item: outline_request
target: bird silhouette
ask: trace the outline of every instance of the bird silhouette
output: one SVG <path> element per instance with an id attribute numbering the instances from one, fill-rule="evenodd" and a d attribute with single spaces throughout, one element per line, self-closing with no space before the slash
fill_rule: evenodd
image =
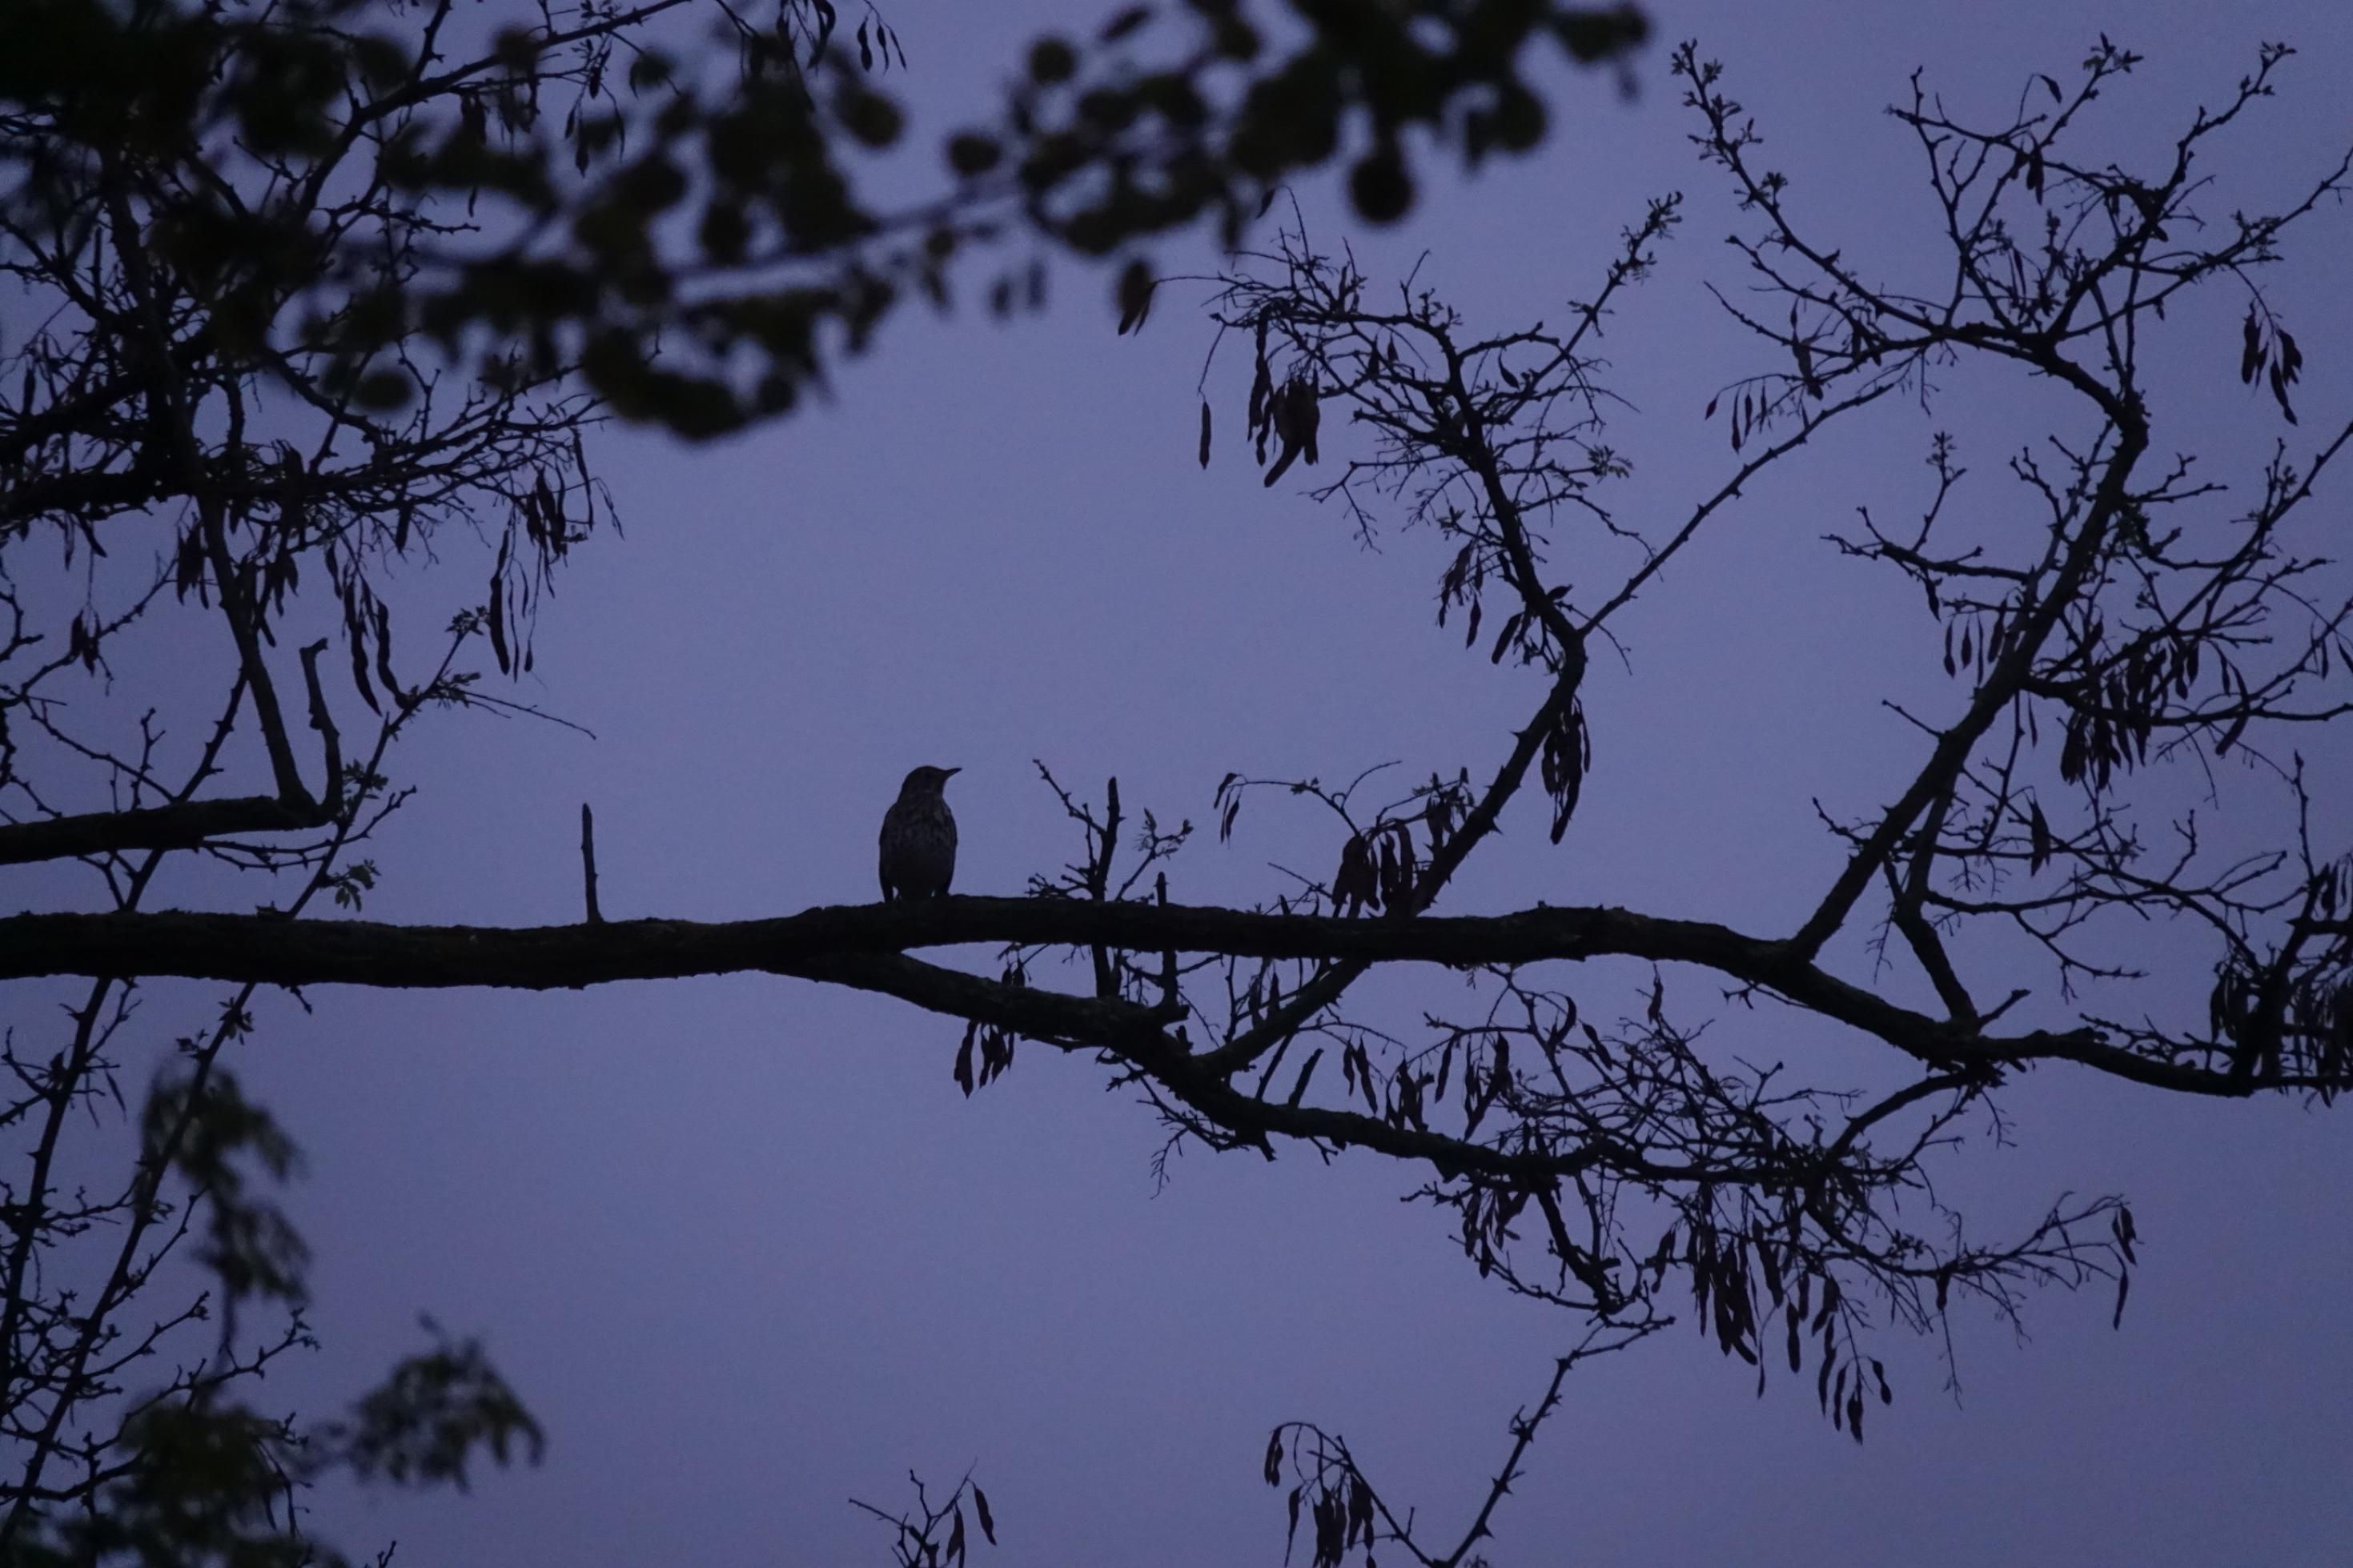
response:
<path id="1" fill-rule="evenodd" d="M 961 768 L 916 767 L 907 774 L 897 798 L 883 816 L 879 846 L 879 876 L 884 902 L 945 896 L 953 878 L 957 839 L 955 819 L 944 797 L 944 783 Z"/>

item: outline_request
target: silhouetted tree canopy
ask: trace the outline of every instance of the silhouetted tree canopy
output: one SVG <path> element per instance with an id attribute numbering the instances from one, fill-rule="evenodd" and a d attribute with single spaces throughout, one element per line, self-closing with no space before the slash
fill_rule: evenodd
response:
<path id="1" fill-rule="evenodd" d="M 1364 221 L 1398 218 L 1430 170 L 1535 147 L 1546 131 L 1537 57 L 1617 62 L 1644 37 L 1639 12 L 1501 3 L 1131 8 L 1087 37 L 1030 43 L 997 120 L 951 136 L 931 185 L 885 163 L 921 83 L 887 15 L 788 0 L 769 16 L 676 1 L 483 16 L 449 5 L 21 3 L 0 66 L 0 269 L 28 293 L 0 356 L 0 865 L 79 861 L 96 906 L 0 916 L 0 979 L 87 978 L 63 1034 L 11 1031 L 0 1415 L 11 1448 L 0 1558 L 29 1563 L 339 1561 L 295 1524 L 289 1489 L 328 1470 L 429 1483 L 537 1449 L 539 1426 L 472 1342 L 439 1338 L 339 1421 L 306 1426 L 248 1404 L 251 1380 L 304 1342 L 306 1246 L 271 1199 L 297 1142 L 237 1086 L 234 1050 L 273 986 L 560 986 L 754 971 L 890 994 L 962 1028 L 948 1071 L 981 1093 L 1029 1044 L 1098 1061 L 1158 1109 L 1174 1142 L 1265 1155 L 1354 1150 L 1402 1162 L 1477 1270 L 1580 1325 L 1473 1517 L 1439 1527 L 1390 1505 L 1336 1434 L 1287 1423 L 1263 1460 L 1317 1568 L 1362 1552 L 1467 1563 L 1577 1362 L 1641 1340 L 1686 1313 L 1762 1381 L 1784 1366 L 1853 1437 L 1892 1390 L 1871 1336 L 1940 1323 L 1957 1292 L 2015 1315 L 2037 1285 L 2128 1287 L 2137 1232 L 2120 1198 L 2063 1198 L 2020 1234 L 1983 1238 L 1934 1202 L 1928 1175 L 1963 1123 L 2044 1062 L 2188 1096 L 2335 1095 L 2353 1083 L 2353 929 L 2345 846 L 2314 842 L 2308 776 L 2280 742 L 2344 716 L 2353 594 L 2305 520 L 2353 424 L 2306 438 L 2294 405 L 2304 353 L 2261 280 L 2290 230 L 2347 192 L 2348 157 L 2327 151 L 2295 202 L 2257 212 L 2205 185 L 2200 157 L 2261 113 L 2284 49 L 2129 169 L 2076 154 L 2074 135 L 2136 63 L 2110 44 L 1989 121 L 1905 100 L 1949 252 L 1940 276 L 1883 279 L 1845 260 L 1847 237 L 1799 218 L 1718 68 L 1688 46 L 1672 58 L 1703 160 L 1741 201 L 1742 290 L 1724 292 L 1757 356 L 1708 403 L 1716 463 L 1673 518 L 1620 516 L 1598 337 L 1676 232 L 1678 200 L 1654 202 L 1567 316 L 1546 325 L 1487 323 L 1262 220 L 1281 182 L 1336 165 Z M 1208 304 L 1230 373 L 1201 412 L 1200 458 L 1315 474 L 1322 500 L 1421 524 L 1441 623 L 1531 699 L 1493 752 L 1402 787 L 1229 774 L 1212 803 L 1220 838 L 1281 805 L 1291 862 L 1331 868 L 1239 910 L 1185 901 L 1186 825 L 1062 788 L 1080 855 L 1018 899 L 955 897 L 720 923 L 596 921 L 522 931 L 360 920 L 377 869 L 362 853 L 404 797 L 387 759 L 402 732 L 452 708 L 510 710 L 546 586 L 610 512 L 586 433 L 607 416 L 703 436 L 785 411 L 910 297 L 1034 308 L 1048 256 L 1108 258 L 1123 331 L 1164 291 L 1146 247 L 1204 225 L 1229 247 Z M 1825 818 L 1841 865 L 1786 931 L 1595 906 L 1475 913 L 1449 906 L 1455 876 L 1513 815 L 1522 845 L 1573 834 L 1585 776 L 1640 738 L 1593 732 L 1585 700 L 1617 618 L 1729 514 L 1756 477 L 1958 363 L 2065 391 L 2066 427 L 2010 466 L 2013 510 L 1958 514 L 1962 466 L 1940 437 L 1918 519 L 1860 519 L 1835 548 L 1916 585 L 1953 686 L 1880 808 Z M 2151 389 L 2169 302 L 2218 289 L 2244 309 L 2243 337 L 2215 351 L 2273 399 L 2283 444 L 2236 500 L 2194 474 Z M 1704 1038 L 1720 996 L 1886 1048 L 1894 1087 L 1862 1095 Z M 209 711 L 152 715 L 108 662 L 118 639 L 160 623 L 234 646 L 235 672 Z M 138 979 L 171 975 L 233 987 L 135 1107 L 119 1094 Z M 2149 920 L 2197 927 L 2215 964 L 2210 1005 L 2190 1016 L 2139 1005 L 2108 932 Z M 2224 787 L 2258 852 L 2215 851 L 2126 784 L 2245 756 Z M 995 1521 L 972 1478 L 885 1520 L 902 1563 L 961 1562 Z M 276 877 L 268 906 L 157 911 L 148 891 L 169 857 Z M 384 574 L 398 563 L 488 585 L 437 638 L 396 626 Z M 64 1192 L 56 1151 L 91 1117 L 129 1116 L 140 1150 L 111 1189 Z M 1472 983 L 1454 1011 L 1406 1019 L 1361 999 L 1367 975 L 1440 965 Z M 1641 1016 L 1609 1024 L 1573 991 L 1610 959 L 1656 966 Z M 152 1350 L 211 1331 L 219 1345 L 154 1387 L 133 1375 Z M 174 1302 L 156 1275 L 178 1250 L 213 1277 L 206 1299 Z M 67 1292 L 52 1262 L 100 1250 L 98 1289 Z M 268 794 L 217 788 L 238 755 L 267 760 Z M 921 955 L 979 943 L 1001 952 L 984 973 Z M 2010 1021 L 2027 994 L 2072 997 L 2063 1017 Z"/>

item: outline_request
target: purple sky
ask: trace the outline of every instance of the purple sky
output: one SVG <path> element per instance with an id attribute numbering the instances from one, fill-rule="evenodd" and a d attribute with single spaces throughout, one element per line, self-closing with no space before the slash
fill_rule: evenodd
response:
<path id="1" fill-rule="evenodd" d="M 273 1380 L 267 1399 L 326 1413 L 414 1342 L 418 1310 L 486 1341 L 551 1435 L 543 1468 L 481 1477 L 471 1499 L 328 1498 L 327 1532 L 355 1552 L 397 1536 L 402 1563 L 880 1562 L 887 1537 L 843 1500 L 901 1504 L 909 1466 L 944 1486 L 972 1464 L 997 1508 L 1004 1564 L 1269 1563 L 1281 1555 L 1282 1500 L 1256 1475 L 1268 1427 L 1303 1417 L 1345 1432 L 1386 1494 L 1447 1525 L 1463 1515 L 1576 1324 L 1479 1281 L 1437 1214 L 1395 1201 L 1420 1178 L 1376 1160 L 1185 1156 L 1154 1194 L 1155 1122 L 1090 1063 L 1027 1046 L 1010 1075 L 967 1101 L 949 1079 L 958 1027 L 889 1003 L 772 979 L 741 978 L 550 994 L 314 993 L 310 1015 L 276 997 L 240 1069 L 311 1152 L 292 1207 L 313 1244 L 322 1355 Z M 1430 626 L 1436 542 L 1389 530 L 1368 552 L 1295 474 L 1265 490 L 1241 454 L 1240 355 L 1213 370 L 1219 458 L 1194 467 L 1195 382 L 1211 331 L 1173 286 L 1139 338 L 1113 338 L 1099 278 L 1070 272 L 1042 321 L 897 320 L 827 408 L 712 447 L 607 431 L 592 447 L 628 530 L 579 553 L 542 618 L 531 699 L 596 732 L 457 716 L 422 731 L 396 759 L 421 793 L 379 847 L 378 919 L 537 924 L 577 916 L 577 805 L 596 806 L 606 914 L 733 919 L 873 898 L 873 826 L 910 765 L 958 765 L 959 891 L 1011 893 L 1076 850 L 1030 759 L 1092 795 L 1115 772 L 1127 805 L 1206 823 L 1220 775 L 1489 769 L 1535 690 Z M 1577 1373 L 1491 1544 L 1502 1563 L 2337 1563 L 2353 1543 L 2353 1241 L 2347 1125 L 2287 1103 L 2206 1105 L 2049 1068 L 2005 1092 L 2016 1148 L 1972 1142 L 1942 1170 L 1979 1226 L 1999 1231 L 2066 1191 L 2130 1194 L 2146 1244 L 2121 1332 L 2105 1292 L 2034 1299 L 2026 1345 L 1980 1311 L 1957 1314 L 1957 1403 L 1932 1341 L 1881 1339 L 1898 1396 L 1860 1449 L 1819 1417 L 1807 1375 L 1767 1391 L 1686 1328 Z M 1998 470 L 2056 404 L 2037 389 L 1964 373 L 1935 414 L 1884 406 L 1783 468 L 1642 598 L 1588 688 L 1598 763 L 1569 838 L 1556 851 L 1525 801 L 1448 908 L 1600 901 L 1775 930 L 1811 905 L 1834 856 L 1807 802 L 1852 812 L 1888 797 L 1915 745 L 1879 700 L 1951 700 L 1915 591 L 1837 559 L 1819 537 L 1867 505 L 1917 510 L 1930 430 L 1954 430 L 1989 529 L 2019 504 Z M 2066 75 L 2102 29 L 2149 56 L 2098 122 L 2120 157 L 2168 143 L 2196 102 L 2221 99 L 2271 37 L 2301 47 L 2211 205 L 2260 205 L 2321 170 L 2353 135 L 2353 10 L 2328 4 L 2002 4 L 1959 5 L 1659 4 L 1661 45 L 1695 35 L 1760 121 L 1802 217 L 1892 278 L 1936 262 L 1915 144 L 1880 111 L 1920 65 L 1957 110 L 1991 119 L 2036 69 Z M 1377 282 L 1412 266 L 1482 326 L 1560 316 L 1653 194 L 1687 191 L 1686 225 L 1609 336 L 1634 521 L 1671 519 L 1729 472 L 1722 426 L 1698 419 L 1711 392 L 1759 363 L 1701 289 L 1738 283 L 1720 179 L 1697 165 L 1659 47 L 1627 103 L 1599 77 L 1555 79 L 1555 130 L 1541 156 L 1438 185 L 1396 233 L 1356 233 L 1324 189 L 1304 195 L 1315 237 L 1350 242 Z M 2240 300 L 2215 290 L 2163 351 L 2158 444 L 2195 448 L 2242 482 L 2278 425 L 2231 374 Z M 981 100 L 1020 41 L 1070 7 L 892 3 L 923 139 Z M 2323 213 L 2293 241 L 2272 296 L 2307 348 L 2306 431 L 2353 406 L 2345 214 Z M 1321 824 L 1258 800 L 1227 847 L 1205 834 L 1171 877 L 1185 901 L 1246 901 L 1280 889 L 1268 861 L 1328 861 Z M 1722 1045 L 1839 1087 L 1886 1069 L 1851 1041 L 1770 1009 L 1725 1019 Z M 2353 748 L 2316 745 L 2326 845 L 2345 847 Z M 2161 929 L 2136 954 L 2198 994 L 2211 956 Z M 1589 1014 L 1638 1011 L 1630 973 L 1574 982 Z M 157 1034 L 218 988 L 154 986 Z M 1429 977 L 1393 988 L 1408 1007 L 1449 991 Z M 1715 993 L 1701 976 L 1670 977 L 1695 1010 Z"/>

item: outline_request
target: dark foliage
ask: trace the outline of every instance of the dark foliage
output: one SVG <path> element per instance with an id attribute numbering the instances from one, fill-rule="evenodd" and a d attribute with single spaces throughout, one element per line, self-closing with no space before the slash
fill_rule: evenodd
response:
<path id="1" fill-rule="evenodd" d="M 2346 194 L 2348 163 L 2324 166 L 2297 201 L 2258 215 L 2198 213 L 2199 158 L 2272 90 L 2277 51 L 2134 174 L 2071 151 L 2134 57 L 2106 44 L 1986 126 L 1917 91 L 1897 114 L 1926 152 L 1949 272 L 1883 283 L 1800 223 L 1715 65 L 1674 57 L 1704 161 L 1729 182 L 1750 289 L 1726 297 L 1759 367 L 1716 393 L 1730 453 L 1678 518 L 1626 519 L 1598 343 L 1681 216 L 1664 197 L 1636 220 L 1591 295 L 1554 326 L 1491 329 L 1418 285 L 1380 285 L 1293 232 L 1250 231 L 1285 178 L 1335 163 L 1367 221 L 1411 203 L 1416 158 L 1518 152 L 1542 136 L 1530 50 L 1609 59 L 1641 36 L 1638 16 L 1528 5 L 1312 6 L 1288 45 L 1248 6 L 1122 12 L 1085 42 L 1044 38 L 1024 56 L 999 119 L 948 139 L 935 196 L 885 206 L 858 179 L 903 133 L 896 28 L 795 0 L 756 24 L 730 11 L 716 47 L 679 30 L 687 0 L 527 16 L 472 51 L 448 5 L 107 7 L 29 0 L 0 65 L 0 268 L 56 309 L 7 346 L 0 382 L 0 861 L 86 864 L 105 889 L 103 910 L 0 919 L 0 977 L 88 976 L 61 1047 L 5 1037 L 23 1164 L 6 1186 L 0 1426 L 12 1447 L 0 1559 L 39 1562 L 326 1560 L 292 1511 L 299 1487 L 330 1470 L 463 1485 L 470 1463 L 536 1452 L 542 1435 L 474 1343 L 450 1340 L 398 1367 L 343 1421 L 300 1428 L 239 1402 L 273 1358 L 303 1343 L 305 1251 L 269 1196 L 299 1152 L 223 1055 L 263 988 L 329 981 L 567 985 L 748 968 L 886 993 L 958 1022 L 952 1072 L 967 1095 L 1010 1071 L 1019 1041 L 1094 1058 L 1165 1116 L 1173 1149 L 1350 1151 L 1403 1161 L 1482 1274 L 1586 1325 L 1530 1410 L 1483 1506 L 1443 1543 L 1392 1510 L 1338 1436 L 1300 1423 L 1274 1434 L 1270 1484 L 1291 1483 L 1293 1540 L 1316 1565 L 1392 1549 L 1422 1563 L 1466 1563 L 1577 1362 L 1688 1315 L 1759 1386 L 1810 1370 L 1819 1408 L 1855 1440 L 1893 1393 L 1869 1337 L 1943 1323 L 1955 1290 L 2014 1315 L 2032 1287 L 2112 1282 L 2120 1315 L 2137 1247 L 2116 1197 L 2062 1200 L 2021 1234 L 1984 1239 L 1936 1201 L 1938 1156 L 1972 1125 L 1998 1129 L 2003 1087 L 2043 1061 L 2218 1100 L 2353 1086 L 2353 867 L 2314 843 L 2302 763 L 2263 749 L 2353 709 L 2343 694 L 2352 596 L 2300 526 L 2353 424 L 2293 458 L 2284 444 L 2235 515 L 2185 459 L 2160 460 L 2146 345 L 2191 289 L 2243 296 L 2245 324 L 2221 359 L 2290 423 L 2306 353 L 2259 286 L 2291 226 Z M 533 669 L 534 612 L 568 553 L 608 518 L 584 434 L 606 414 L 709 435 L 790 407 L 911 296 L 944 303 L 976 268 L 999 310 L 1033 304 L 1045 258 L 1106 258 L 1122 333 L 1143 328 L 1167 282 L 1142 247 L 1212 224 L 1238 250 L 1210 304 L 1249 389 L 1230 389 L 1270 484 L 1303 473 L 1363 531 L 1400 512 L 1435 544 L 1436 619 L 1525 687 L 1526 721 L 1495 756 L 1384 790 L 1229 774 L 1211 803 L 1222 841 L 1267 800 L 1310 812 L 1294 864 L 1325 867 L 1251 910 L 1187 907 L 1169 895 L 1192 831 L 1047 780 L 1082 853 L 1019 900 L 906 900 L 733 926 L 604 921 L 508 932 L 303 920 L 323 896 L 356 913 L 375 884 L 357 854 L 402 797 L 385 776 L 396 740 L 448 708 L 513 708 L 475 668 Z M 1896 395 L 1930 398 L 1932 372 L 1963 361 L 2063 388 L 2075 411 L 2012 465 L 2032 525 L 2002 529 L 1947 515 L 1960 463 L 1940 437 L 1916 526 L 1864 515 L 1834 548 L 1920 592 L 1956 689 L 1915 771 L 1873 812 L 1827 821 L 1842 849 L 1810 912 L 1786 932 L 1578 907 L 1465 918 L 1437 911 L 1525 793 L 1552 842 L 1576 830 L 1584 780 L 1637 738 L 1595 733 L 1586 706 L 1594 652 L 1763 470 L 1790 462 L 1818 430 Z M 2036 980 L 2129 995 L 2109 927 L 2179 920 L 2211 934 L 2216 984 L 2192 1018 L 2083 1006 L 2063 1026 L 2002 1021 Z M 2269 760 L 2271 847 L 2216 862 L 2192 819 L 2161 856 L 2126 784 L 2225 756 Z M 234 654 L 193 748 L 103 695 L 119 637 L 178 616 Z M 1708 1035 L 1694 991 L 1784 1010 L 1887 1047 L 1888 1082 L 1867 1092 L 1753 1063 Z M 135 977 L 190 975 L 237 986 L 133 1111 L 121 1095 Z M 907 1563 L 958 1563 L 995 1521 L 978 1488 L 870 1509 Z M 291 879 L 262 912 L 155 914 L 143 906 L 167 856 Z M 437 563 L 469 586 L 433 652 L 396 651 L 393 565 Z M 1472 983 L 1461 1010 L 1401 1023 L 1364 1002 L 1359 981 L 1402 963 L 1445 963 Z M 59 1185 L 60 1140 L 128 1113 L 127 1175 L 95 1197 Z M 1579 1005 L 1580 964 L 1652 965 L 1639 1017 Z M 1841 939 L 1910 969 L 1934 1007 L 1843 976 Z M 1974 932 L 2022 932 L 2046 970 L 1985 973 Z M 955 942 L 1003 948 L 995 979 L 913 956 Z M 238 745 L 266 762 L 272 790 L 213 788 Z M 1064 952 L 1088 982 L 1062 992 L 1030 979 Z M 97 1258 L 96 1292 L 74 1293 L 58 1264 Z M 164 1356 L 199 1321 L 218 1350 Z M 370 715 L 348 758 L 335 710 Z"/>
<path id="2" fill-rule="evenodd" d="M 1522 79 L 1548 39 L 1579 63 L 1617 58 L 1643 37 L 1639 14 L 1540 5 L 1338 9 L 1271 44 L 1269 18 L 1236 3 L 1120 14 L 1085 42 L 1037 39 L 997 121 L 950 136 L 935 195 L 895 206 L 865 195 L 871 165 L 902 136 L 908 53 L 892 21 L 818 0 L 478 8 L 345 0 L 26 0 L 8 7 L 0 58 L 0 272 L 16 289 L 0 358 L 0 866 L 79 860 L 118 915 L 140 910 L 167 858 L 273 879 L 265 917 L 281 932 L 322 900 L 357 912 L 378 877 L 358 852 L 403 798 L 385 773 L 396 739 L 448 707 L 515 710 L 476 666 L 532 671 L 534 612 L 567 555 L 611 519 L 584 437 L 612 414 L 702 436 L 787 409 L 907 297 L 948 304 L 953 281 L 983 266 L 997 310 L 1039 304 L 1050 256 L 1122 254 L 1136 278 L 1145 241 L 1210 220 L 1238 237 L 1277 182 L 1420 124 L 1437 155 L 1482 156 L 1486 104 L 1534 102 Z M 0 1050 L 17 1089 L 0 1112 L 25 1164 L 5 1182 L 6 1303 L 0 1327 L 0 1561 L 324 1563 L 295 1510 L 300 1487 L 330 1468 L 400 1484 L 465 1483 L 472 1461 L 537 1455 L 540 1432 L 475 1344 L 440 1337 L 337 1421 L 303 1427 L 240 1402 L 273 1359 L 305 1343 L 306 1247 L 269 1194 L 298 1165 L 294 1139 L 245 1096 L 223 1055 L 252 1027 L 257 984 L 239 984 L 211 1027 L 184 1038 L 134 1112 L 123 1095 L 140 971 L 110 963 L 74 1006 L 62 1047 L 8 1031 Z M 225 632 L 233 668 L 211 713 L 117 712 L 121 639 L 178 626 L 191 651 Z M 120 1183 L 99 1192 L 64 1186 L 62 1145 L 130 1111 Z M 442 636 L 418 637 L 397 570 L 430 565 L 480 585 L 441 610 Z M 1013 1034 L 975 1026 L 980 1084 L 1009 1066 Z M 267 762 L 267 793 L 221 792 L 250 746 Z M 358 704 L 369 731 L 349 756 L 336 714 Z M 217 1348 L 191 1361 L 176 1347 L 205 1322 Z"/>

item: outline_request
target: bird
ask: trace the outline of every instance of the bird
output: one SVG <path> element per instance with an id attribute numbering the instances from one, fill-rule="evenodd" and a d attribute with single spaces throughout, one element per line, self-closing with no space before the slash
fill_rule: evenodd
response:
<path id="1" fill-rule="evenodd" d="M 880 835 L 878 871 L 884 902 L 945 896 L 953 877 L 956 847 L 956 825 L 943 794 L 947 779 L 962 769 L 919 765 L 906 775 L 898 797 L 884 816 Z"/>

